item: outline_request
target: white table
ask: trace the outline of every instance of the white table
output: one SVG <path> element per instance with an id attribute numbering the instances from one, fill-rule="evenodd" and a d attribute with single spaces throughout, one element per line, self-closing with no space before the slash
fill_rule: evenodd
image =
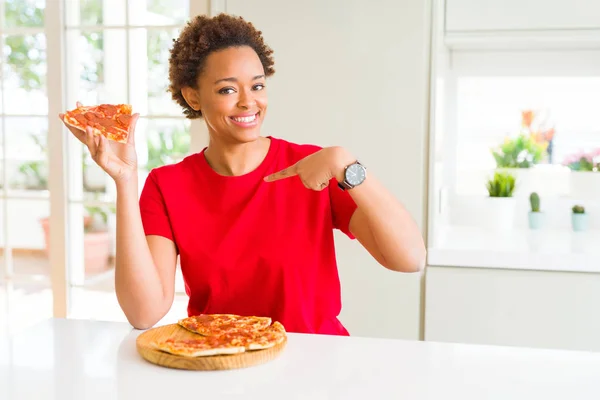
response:
<path id="1" fill-rule="evenodd" d="M 24 333 L 11 338 L 0 338 L 0 399 L 61 399 L 162 399 L 166 400 L 189 399 L 361 399 L 377 400 L 382 399 L 478 399 L 527 400 L 570 399 L 600 399 L 600 353 L 591 353 L 495 347 L 365 338 L 290 334 L 287 348 L 278 359 L 267 364 L 242 370 L 204 372 L 173 370 L 153 365 L 140 358 L 135 350 L 135 340 L 140 331 L 132 330 L 128 324 L 79 320 L 50 320 Z"/>

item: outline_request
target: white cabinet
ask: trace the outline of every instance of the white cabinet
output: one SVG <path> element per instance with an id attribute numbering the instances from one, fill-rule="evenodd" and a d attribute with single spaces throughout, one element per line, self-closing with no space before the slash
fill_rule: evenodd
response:
<path id="1" fill-rule="evenodd" d="M 600 273 L 580 273 L 440 267 L 429 267 L 426 276 L 425 340 L 434 341 L 566 349 L 577 350 L 600 351 Z"/>
<path id="2" fill-rule="evenodd" d="M 446 32 L 504 31 L 516 31 L 529 30 L 533 31 L 546 30 L 577 30 L 600 29 L 600 0 L 594 0 L 458 0 L 446 0 Z"/>

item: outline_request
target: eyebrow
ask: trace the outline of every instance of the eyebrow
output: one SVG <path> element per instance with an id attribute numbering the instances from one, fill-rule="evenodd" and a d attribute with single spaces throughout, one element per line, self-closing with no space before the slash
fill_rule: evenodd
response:
<path id="1" fill-rule="evenodd" d="M 216 81 L 215 80 L 215 84 L 217 84 L 224 81 L 231 82 L 237 82 L 237 79 L 234 77 L 229 77 L 227 78 L 223 78 Z M 258 76 L 254 76 L 252 80 L 255 80 L 260 79 L 266 77 L 263 75 L 256 75 Z"/>

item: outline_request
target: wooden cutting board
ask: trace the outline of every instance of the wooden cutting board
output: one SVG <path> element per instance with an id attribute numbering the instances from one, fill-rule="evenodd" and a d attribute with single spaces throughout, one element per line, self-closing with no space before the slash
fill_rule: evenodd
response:
<path id="1" fill-rule="evenodd" d="M 145 359 L 150 362 L 164 367 L 189 370 L 223 370 L 244 368 L 265 363 L 274 359 L 280 354 L 287 344 L 287 338 L 281 343 L 269 349 L 249 351 L 236 354 L 199 357 L 192 358 L 174 355 L 154 349 L 150 344 L 156 340 L 164 340 L 169 338 L 182 339 L 193 339 L 197 335 L 183 328 L 177 324 L 171 324 L 150 329 L 139 335 L 136 341 L 137 352 Z"/>

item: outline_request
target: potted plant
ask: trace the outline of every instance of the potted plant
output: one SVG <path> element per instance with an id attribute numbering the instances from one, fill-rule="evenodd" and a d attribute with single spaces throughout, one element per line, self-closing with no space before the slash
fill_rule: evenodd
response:
<path id="1" fill-rule="evenodd" d="M 110 213 L 115 213 L 114 206 L 85 206 L 87 216 L 89 219 L 87 225 L 84 225 L 84 244 L 85 248 L 84 253 L 86 274 L 96 274 L 104 271 L 110 268 L 109 262 L 111 251 L 111 235 L 108 228 L 108 218 Z"/>
<path id="2" fill-rule="evenodd" d="M 513 196 L 515 188 L 515 177 L 509 173 L 503 172 L 495 172 L 493 178 L 487 181 L 487 189 L 489 196 L 487 200 L 488 204 L 488 210 L 482 215 L 486 215 L 488 228 L 498 230 L 505 230 L 513 228 L 514 214 L 516 203 Z"/>
<path id="3" fill-rule="evenodd" d="M 579 199 L 597 199 L 600 195 L 600 149 L 595 150 L 587 153 L 581 152 L 570 155 L 564 159 L 563 163 L 570 171 L 569 182 L 570 180 L 570 193 L 572 197 Z"/>
<path id="4" fill-rule="evenodd" d="M 572 227 L 574 231 L 584 231 L 587 229 L 588 221 L 588 215 L 586 214 L 584 206 L 580 205 L 576 205 L 572 207 Z"/>
<path id="5" fill-rule="evenodd" d="M 518 183 L 518 191 L 529 192 L 547 190 L 548 185 L 543 185 L 544 172 L 537 166 L 551 158 L 552 149 L 550 145 L 554 135 L 554 128 L 546 128 L 546 120 L 533 110 L 523 110 L 521 114 L 521 125 L 520 130 L 517 134 L 506 137 L 502 143 L 491 149 L 496 165 L 496 169 L 505 172 L 509 172 L 514 175 Z"/>
<path id="6" fill-rule="evenodd" d="M 543 223 L 543 219 L 544 215 L 541 211 L 540 206 L 540 196 L 535 192 L 530 193 L 530 203 L 531 209 L 528 214 L 529 220 L 529 228 L 534 230 L 542 228 Z"/>
<path id="7" fill-rule="evenodd" d="M 523 133 L 514 138 L 506 138 L 502 144 L 496 148 L 492 149 L 492 154 L 496 162 L 497 168 L 530 168 L 539 163 L 543 156 L 545 147 L 537 142 L 532 136 Z"/>

